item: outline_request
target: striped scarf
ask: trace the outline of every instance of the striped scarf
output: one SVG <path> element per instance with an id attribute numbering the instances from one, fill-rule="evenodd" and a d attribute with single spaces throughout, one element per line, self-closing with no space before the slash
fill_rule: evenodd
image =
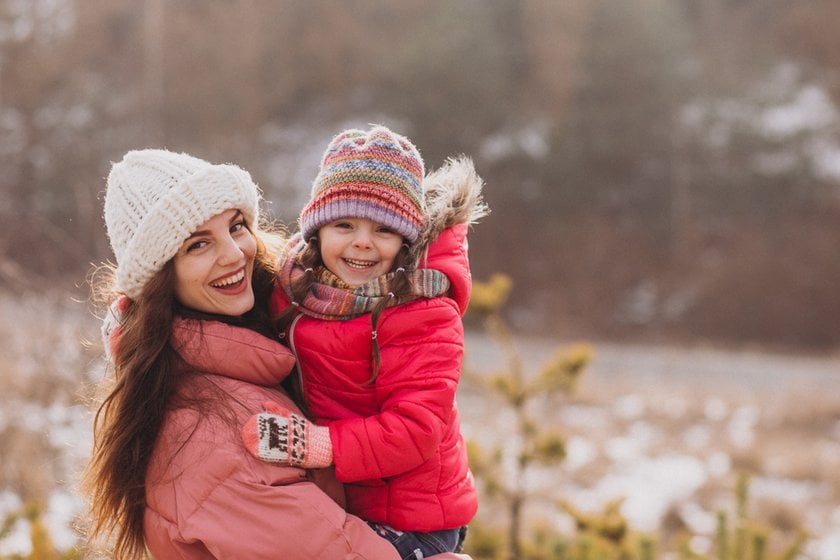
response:
<path id="1" fill-rule="evenodd" d="M 314 271 L 315 279 L 302 302 L 295 302 L 299 309 L 305 315 L 324 320 L 348 320 L 370 312 L 386 298 L 385 307 L 391 307 L 417 299 L 434 297 L 446 294 L 451 286 L 446 275 L 435 269 L 416 269 L 404 272 L 410 276 L 412 289 L 410 294 L 394 298 L 390 285 L 397 272 L 389 272 L 353 289 L 325 267 L 321 266 Z M 298 239 L 294 238 L 289 243 L 290 250 L 281 254 L 278 275 L 278 282 L 288 296 L 292 300 L 291 285 L 304 275 L 304 270 L 297 262 L 297 256 L 305 245 Z"/>

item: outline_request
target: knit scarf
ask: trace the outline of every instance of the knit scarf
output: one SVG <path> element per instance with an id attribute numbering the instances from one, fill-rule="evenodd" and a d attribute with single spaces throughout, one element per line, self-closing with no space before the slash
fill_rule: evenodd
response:
<path id="1" fill-rule="evenodd" d="M 383 300 L 387 300 L 384 307 L 391 307 L 417 299 L 434 297 L 446 294 L 451 286 L 447 276 L 438 270 L 428 269 L 416 269 L 403 272 L 389 272 L 355 288 L 348 285 L 325 267 L 321 266 L 314 270 L 315 279 L 306 294 L 303 301 L 293 303 L 305 315 L 324 320 L 348 320 L 370 312 L 378 306 Z M 306 273 L 297 261 L 297 256 L 305 245 L 296 235 L 288 244 L 289 250 L 280 255 L 278 282 L 292 301 L 291 285 Z M 412 289 L 410 294 L 398 297 L 394 296 L 390 287 L 396 274 L 408 274 L 411 281 Z"/>

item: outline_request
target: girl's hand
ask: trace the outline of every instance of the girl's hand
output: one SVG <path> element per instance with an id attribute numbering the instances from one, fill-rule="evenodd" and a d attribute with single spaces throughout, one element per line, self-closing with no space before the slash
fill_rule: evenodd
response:
<path id="1" fill-rule="evenodd" d="M 273 462 L 304 468 L 322 468 L 331 465 L 333 461 L 331 441 L 328 428 L 316 425 L 305 418 L 292 412 L 276 403 L 269 401 L 263 404 L 265 411 L 250 417 L 241 431 L 241 436 L 246 448 L 253 456 L 264 461 Z"/>

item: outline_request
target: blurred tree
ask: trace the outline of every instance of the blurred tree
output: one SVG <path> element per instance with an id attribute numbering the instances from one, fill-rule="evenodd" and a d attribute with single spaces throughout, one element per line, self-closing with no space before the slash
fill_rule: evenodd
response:
<path id="1" fill-rule="evenodd" d="M 415 139 L 431 169 L 458 152 L 472 155 L 488 184 L 487 198 L 495 214 L 473 235 L 473 264 L 477 275 L 507 270 L 522 289 L 512 295 L 507 318 L 519 328 L 612 337 L 702 336 L 723 341 L 751 341 L 829 347 L 840 343 L 839 304 L 830 287 L 837 267 L 823 247 L 840 235 L 837 158 L 840 151 L 836 37 L 827 23 L 839 9 L 830 2 L 639 0 L 618 4 L 606 1 L 495 0 L 488 2 L 410 1 L 386 4 L 375 0 L 306 2 L 257 0 L 151 1 L 0 0 L 0 212 L 0 278 L 6 285 L 37 274 L 54 285 L 78 283 L 90 263 L 109 256 L 101 218 L 101 195 L 110 163 L 134 147 L 161 146 L 218 161 L 233 161 L 250 170 L 285 219 L 293 221 L 306 193 L 324 143 L 338 128 L 384 121 Z M 768 134 L 767 120 L 789 116 L 794 109 L 822 115 L 819 127 L 809 120 L 796 131 Z M 789 315 L 798 329 L 788 329 L 777 317 Z"/>

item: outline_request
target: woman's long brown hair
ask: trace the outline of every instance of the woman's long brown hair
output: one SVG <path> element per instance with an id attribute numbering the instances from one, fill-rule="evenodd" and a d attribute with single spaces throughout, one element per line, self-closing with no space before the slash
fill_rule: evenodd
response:
<path id="1" fill-rule="evenodd" d="M 145 558 L 144 528 L 143 523 L 146 504 L 145 479 L 150 460 L 167 411 L 178 403 L 173 402 L 176 389 L 192 375 L 170 344 L 173 322 L 179 310 L 175 297 L 174 261 L 170 260 L 158 274 L 145 286 L 141 296 L 125 311 L 121 326 L 121 333 L 113 363 L 114 383 L 98 409 L 94 421 L 94 443 L 92 456 L 85 473 L 84 486 L 90 498 L 92 519 L 91 537 L 114 537 L 114 558 L 136 559 Z M 274 277 L 275 253 L 258 233 L 253 280 L 256 306 L 239 323 L 265 334 L 268 325 L 267 300 Z M 94 287 L 94 295 L 109 291 L 113 294 L 113 268 Z"/>

